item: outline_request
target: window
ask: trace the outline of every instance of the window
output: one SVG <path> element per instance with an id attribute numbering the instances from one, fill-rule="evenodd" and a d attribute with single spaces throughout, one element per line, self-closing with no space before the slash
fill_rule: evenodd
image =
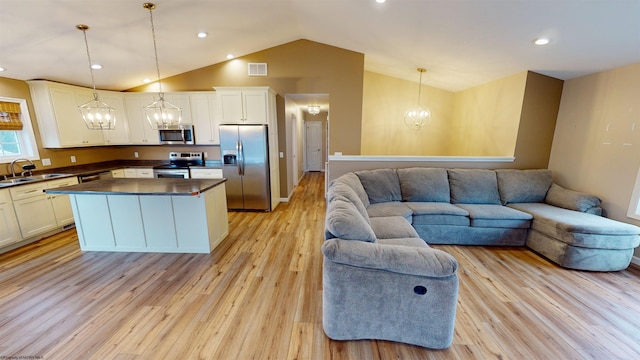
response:
<path id="1" fill-rule="evenodd" d="M 0 163 L 9 163 L 16 159 L 22 158 L 32 160 L 39 160 L 39 155 L 31 122 L 26 101 L 23 99 L 0 97 L 0 132 Z M 17 124 L 21 123 L 22 129 L 16 131 Z"/>

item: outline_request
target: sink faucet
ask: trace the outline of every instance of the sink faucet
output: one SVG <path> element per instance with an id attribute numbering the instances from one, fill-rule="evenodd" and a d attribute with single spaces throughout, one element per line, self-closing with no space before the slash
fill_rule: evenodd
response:
<path id="1" fill-rule="evenodd" d="M 17 162 L 24 161 L 22 162 L 27 162 L 31 165 L 29 168 L 29 170 L 25 169 L 26 170 L 21 173 L 22 177 L 28 171 L 31 175 L 31 170 L 35 169 L 35 165 L 31 160 L 25 159 L 16 159 L 12 161 L 9 166 L 10 166 L 12 174 L 12 177 L 15 178 L 16 176 L 14 166 Z"/>

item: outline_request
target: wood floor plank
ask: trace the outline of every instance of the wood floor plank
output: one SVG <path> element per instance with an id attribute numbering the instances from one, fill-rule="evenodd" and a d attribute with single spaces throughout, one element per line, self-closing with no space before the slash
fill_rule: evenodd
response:
<path id="1" fill-rule="evenodd" d="M 274 212 L 229 212 L 229 236 L 210 254 L 164 254 L 81 252 L 74 229 L 0 255 L 0 356 L 41 356 L 45 359 L 107 359 L 130 360 L 153 359 L 554 359 L 640 359 L 640 268 L 636 266 L 616 273 L 595 273 L 562 269 L 524 248 L 439 245 L 432 246 L 453 255 L 459 262 L 460 289 L 453 345 L 448 349 L 436 350 L 386 341 L 334 341 L 327 338 L 322 329 L 322 254 L 325 206 L 323 173 L 310 173 L 305 175 L 288 203 L 282 203 Z"/>

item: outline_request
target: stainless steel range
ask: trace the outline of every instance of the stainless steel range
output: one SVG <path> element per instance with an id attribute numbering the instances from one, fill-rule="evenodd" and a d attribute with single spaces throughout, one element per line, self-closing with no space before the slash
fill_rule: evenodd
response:
<path id="1" fill-rule="evenodd" d="M 155 178 L 190 178 L 189 167 L 204 166 L 203 152 L 169 152 L 169 163 L 164 165 L 155 166 L 153 170 Z"/>

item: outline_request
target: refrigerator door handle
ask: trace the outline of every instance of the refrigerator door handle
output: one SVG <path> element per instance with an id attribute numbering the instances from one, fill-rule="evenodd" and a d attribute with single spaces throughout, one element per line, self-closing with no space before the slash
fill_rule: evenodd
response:
<path id="1" fill-rule="evenodd" d="M 237 140 L 237 146 L 238 166 L 238 171 L 239 175 L 243 176 L 245 168 L 244 163 L 244 155 L 243 144 L 241 140 Z"/>

